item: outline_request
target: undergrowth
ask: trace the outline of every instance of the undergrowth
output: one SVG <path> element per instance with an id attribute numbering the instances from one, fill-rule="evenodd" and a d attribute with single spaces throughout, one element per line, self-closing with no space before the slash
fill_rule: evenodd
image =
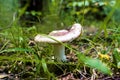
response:
<path id="1" fill-rule="evenodd" d="M 0 33 L 0 42 L 1 40 L 0 47 L 0 68 L 6 73 L 12 73 L 21 78 L 25 78 L 29 79 L 33 78 L 34 79 L 50 79 L 52 78 L 57 79 L 58 76 L 70 72 L 75 73 L 75 75 L 78 75 L 78 71 L 83 71 L 83 68 L 89 69 L 87 73 L 90 75 L 94 74 L 93 73 L 94 68 L 96 72 L 96 73 L 100 74 L 100 73 L 109 75 L 116 74 L 118 71 L 120 67 L 120 61 L 119 57 L 120 53 L 120 45 L 119 47 L 120 41 L 120 37 L 119 39 L 120 33 L 120 27 L 119 23 L 115 22 L 114 20 L 110 20 L 115 8 L 113 6 L 113 8 L 111 12 L 110 12 L 103 22 L 101 21 L 96 21 L 92 24 L 90 24 L 92 22 L 85 19 L 81 21 L 84 21 L 82 22 L 78 20 L 77 22 L 82 23 L 84 31 L 80 37 L 72 42 L 67 44 L 63 43 L 60 43 L 66 47 L 66 50 L 68 50 L 66 55 L 69 55 L 70 53 L 75 54 L 76 59 L 78 60 L 67 62 L 56 62 L 52 59 L 53 55 L 53 47 L 49 44 L 45 43 L 41 43 L 39 44 L 34 42 L 34 37 L 39 33 L 44 33 L 46 34 L 55 29 L 59 29 L 68 28 L 67 26 L 69 26 L 75 22 L 70 22 L 65 19 L 66 20 L 62 22 L 58 16 L 59 15 L 54 15 L 45 17 L 44 20 L 47 20 L 41 24 L 42 23 L 37 23 L 29 27 L 23 26 L 20 24 L 19 19 L 22 15 L 25 10 L 21 11 L 20 15 L 18 17 L 14 15 L 13 14 L 13 18 L 15 18 L 15 20 L 11 19 L 12 23 L 11 21 L 10 27 L 6 28 L 2 27 L 3 28 Z M 89 23 L 92 27 L 87 27 Z M 116 3 L 115 7 L 119 5 Z M 68 24 L 65 22 L 69 22 L 69 23 Z M 88 24 L 86 24 L 84 23 L 88 23 Z M 84 16 L 83 14 L 82 17 Z"/>

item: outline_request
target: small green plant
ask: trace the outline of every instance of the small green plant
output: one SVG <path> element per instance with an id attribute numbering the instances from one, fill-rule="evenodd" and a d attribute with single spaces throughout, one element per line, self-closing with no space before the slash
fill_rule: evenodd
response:
<path id="1" fill-rule="evenodd" d="M 91 57 L 85 57 L 82 53 L 78 53 L 77 52 L 79 61 L 81 61 L 86 65 L 90 67 L 98 70 L 104 73 L 105 74 L 107 74 L 112 75 L 112 71 L 111 73 L 110 67 L 109 69 L 108 66 L 100 61 L 99 59 L 89 58 Z"/>

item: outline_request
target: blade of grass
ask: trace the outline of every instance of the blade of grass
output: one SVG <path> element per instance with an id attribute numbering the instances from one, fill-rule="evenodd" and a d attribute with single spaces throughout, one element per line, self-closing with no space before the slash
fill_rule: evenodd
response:
<path id="1" fill-rule="evenodd" d="M 0 51 L 0 53 L 9 52 L 13 52 L 20 51 L 24 51 L 27 52 L 25 51 L 32 52 L 32 50 L 23 48 L 14 48 L 12 49 L 7 49 Z"/>

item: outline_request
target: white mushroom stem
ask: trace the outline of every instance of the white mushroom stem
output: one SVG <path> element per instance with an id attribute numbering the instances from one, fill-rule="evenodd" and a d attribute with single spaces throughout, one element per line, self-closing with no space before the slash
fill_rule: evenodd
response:
<path id="1" fill-rule="evenodd" d="M 65 48 L 65 46 L 60 44 L 55 44 L 54 47 L 54 56 L 57 61 L 66 61 Z"/>

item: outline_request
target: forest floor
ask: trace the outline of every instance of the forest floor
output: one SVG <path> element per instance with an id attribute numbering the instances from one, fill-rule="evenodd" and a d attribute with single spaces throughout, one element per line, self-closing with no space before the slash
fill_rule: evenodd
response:
<path id="1" fill-rule="evenodd" d="M 52 64 L 52 61 L 51 63 L 47 62 L 46 63 L 48 67 L 49 72 L 53 73 L 56 76 L 53 78 L 60 80 L 120 80 L 120 76 L 119 67 L 118 69 L 114 69 L 117 68 L 113 66 L 114 64 L 112 61 L 112 53 L 113 49 L 117 47 L 119 50 L 119 42 L 116 43 L 116 40 L 119 38 L 113 38 L 118 36 L 115 36 L 115 34 L 119 34 L 118 32 L 114 31 L 116 28 L 114 30 L 110 30 L 113 28 L 108 29 L 108 36 L 106 39 L 104 36 L 104 31 L 101 31 L 101 33 L 99 33 L 99 37 L 96 37 L 97 31 L 98 33 L 98 28 L 97 28 L 93 26 L 89 27 L 83 27 L 84 31 L 82 36 L 79 38 L 70 43 L 69 43 L 73 49 L 79 51 L 83 53 L 87 56 L 89 56 L 93 58 L 97 58 L 106 63 L 109 64 L 113 73 L 112 75 L 107 75 L 98 71 L 94 68 L 89 68 L 91 67 L 81 64 L 80 65 L 82 66 L 78 66 L 78 58 L 75 53 L 71 50 L 66 49 L 68 62 L 66 63 L 57 63 L 57 62 Z M 5 58 L 3 57 L 7 55 L 6 54 L 2 54 L 1 59 L 2 62 L 0 64 L 1 64 L 0 69 L 0 80 L 31 80 L 48 80 L 48 79 L 45 75 L 48 76 L 49 74 L 42 73 L 42 72 L 44 68 L 42 68 L 42 70 L 39 75 L 34 75 L 36 72 L 35 64 L 30 61 L 25 62 L 25 65 L 22 60 L 21 62 L 18 58 L 18 60 L 14 60 L 13 58 L 17 57 L 19 57 L 19 55 L 14 55 L 16 57 L 12 57 L 12 58 L 13 59 L 3 59 Z M 106 56 L 102 54 L 97 54 L 99 53 L 107 53 L 107 58 Z M 13 52 L 9 52 L 9 54 L 7 54 L 8 57 L 11 53 L 12 56 L 13 54 Z M 24 58 L 26 58 L 25 55 L 21 56 Z M 41 75 L 44 75 L 44 76 L 45 77 L 41 77 Z M 27 53 L 27 56 L 29 56 L 32 54 L 28 55 Z M 9 60 L 13 60 L 14 61 L 9 61 Z M 31 48 L 34 48 L 34 44 L 33 47 Z M 28 42 L 29 43 L 30 39 Z M 5 46 L 7 45 L 2 45 Z M 53 80 L 55 79 L 50 79 Z M 106 52 L 107 51 L 109 52 Z M 78 68 L 79 67 L 81 68 Z"/>

